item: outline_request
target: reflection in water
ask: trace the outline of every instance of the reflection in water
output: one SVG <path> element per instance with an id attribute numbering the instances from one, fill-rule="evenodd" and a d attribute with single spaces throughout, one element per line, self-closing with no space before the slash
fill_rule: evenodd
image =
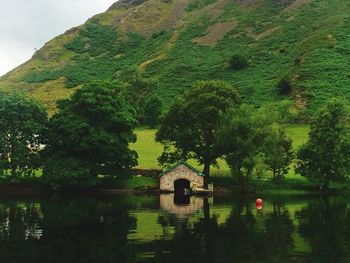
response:
<path id="1" fill-rule="evenodd" d="M 205 198 L 190 197 L 188 205 L 175 204 L 173 195 L 164 195 L 144 197 L 131 195 L 106 198 L 64 198 L 56 197 L 34 200 L 26 200 L 6 199 L 0 200 L 0 257 L 2 262 L 168 262 L 312 262 L 349 262 L 350 254 L 348 249 L 350 245 L 350 215 L 349 200 L 340 198 L 325 200 L 318 199 L 294 200 L 265 199 L 264 209 L 258 211 L 255 207 L 254 200 L 226 199 L 215 199 L 215 203 Z"/>
<path id="2" fill-rule="evenodd" d="M 175 194 L 173 199 L 174 204 L 179 206 L 184 205 L 182 206 L 187 206 L 191 204 L 190 199 L 190 195 L 188 194 Z"/>
<path id="3" fill-rule="evenodd" d="M 180 218 L 184 218 L 188 216 L 197 212 L 200 212 L 204 207 L 204 198 L 197 197 L 188 195 L 174 194 L 161 194 L 160 197 L 160 208 L 170 213 L 175 215 Z"/>
<path id="4" fill-rule="evenodd" d="M 308 206 L 298 212 L 297 214 L 299 218 L 301 235 L 309 242 L 311 249 L 312 262 L 350 262 L 350 254 L 349 250 L 350 244 L 350 216 L 349 203 L 342 200 L 335 200 L 331 201 L 326 199 L 327 200 L 319 200 L 309 203 Z"/>

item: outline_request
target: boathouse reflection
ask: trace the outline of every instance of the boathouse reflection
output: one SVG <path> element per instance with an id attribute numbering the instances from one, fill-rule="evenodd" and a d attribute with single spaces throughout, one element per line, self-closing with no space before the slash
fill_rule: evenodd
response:
<path id="1" fill-rule="evenodd" d="M 160 208 L 172 214 L 179 218 L 184 218 L 195 213 L 202 212 L 204 208 L 208 208 L 206 204 L 209 202 L 207 197 L 202 197 L 186 195 L 166 194 L 160 194 Z"/>

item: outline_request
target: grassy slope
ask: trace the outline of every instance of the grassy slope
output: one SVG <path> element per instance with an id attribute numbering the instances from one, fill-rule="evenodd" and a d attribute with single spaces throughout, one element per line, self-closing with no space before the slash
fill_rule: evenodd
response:
<path id="1" fill-rule="evenodd" d="M 175 96 L 190 86 L 193 81 L 200 79 L 223 79 L 237 87 L 248 102 L 258 105 L 268 102 L 275 102 L 283 99 L 276 94 L 276 84 L 284 75 L 290 75 L 294 82 L 293 99 L 296 107 L 302 108 L 307 101 L 311 112 L 331 96 L 350 98 L 350 88 L 349 75 L 350 63 L 348 57 L 350 53 L 350 2 L 346 0 L 318 0 L 308 1 L 298 0 L 282 1 L 290 3 L 282 5 L 276 0 L 253 1 L 205 0 L 186 0 L 165 2 L 158 0 L 149 0 L 137 7 L 120 7 L 112 9 L 91 19 L 85 24 L 60 36 L 49 42 L 27 63 L 0 79 L 0 88 L 11 90 L 16 89 L 24 90 L 44 103 L 52 113 L 55 108 L 55 100 L 69 96 L 72 91 L 66 88 L 79 87 L 85 82 L 98 79 L 107 80 L 118 80 L 123 78 L 123 73 L 128 66 L 139 65 L 146 76 L 157 76 L 161 82 L 157 92 L 166 103 L 171 101 Z M 234 73 L 228 66 L 228 62 L 233 53 L 242 53 L 249 59 L 250 67 Z M 219 35 L 223 30 L 229 32 L 224 36 Z"/>
<path id="2" fill-rule="evenodd" d="M 268 194 L 292 195 L 301 194 L 307 194 L 318 189 L 313 184 L 308 182 L 307 179 L 294 173 L 293 164 L 283 183 L 271 183 L 271 181 L 256 181 L 255 184 L 259 193 Z M 162 151 L 162 146 L 154 141 L 155 134 L 156 130 L 146 129 L 140 129 L 136 131 L 138 139 L 136 143 L 130 147 L 139 153 L 139 168 L 161 168 L 156 160 Z M 308 138 L 309 127 L 304 125 L 291 125 L 286 127 L 287 134 L 290 139 L 292 139 L 294 149 L 297 150 L 299 146 L 306 142 Z M 213 168 L 211 176 L 215 186 L 222 186 L 226 187 L 232 185 L 232 177 L 228 167 L 224 161 L 220 161 L 220 168 Z M 144 186 L 149 187 L 158 187 L 158 180 L 141 177 L 127 180 L 122 185 L 128 188 L 132 188 Z M 332 188 L 339 191 L 350 191 L 349 187 L 345 184 L 341 183 L 332 183 Z M 191 164 L 199 169 L 203 169 L 195 161 L 191 161 Z M 265 176 L 269 179 L 269 174 Z"/>
<path id="3" fill-rule="evenodd" d="M 139 168 L 161 168 L 156 160 L 162 151 L 162 146 L 154 141 L 155 134 L 156 130 L 144 129 L 140 129 L 136 131 L 138 138 L 136 143 L 131 146 L 131 148 L 137 151 L 139 155 Z M 278 194 L 304 194 L 308 192 L 312 186 L 305 178 L 295 174 L 293 168 L 292 168 L 286 178 L 287 180 L 281 184 L 272 184 L 268 181 L 262 181 L 256 182 L 256 187 L 265 194 L 271 193 Z M 232 185 L 232 177 L 228 167 L 224 161 L 220 161 L 220 168 L 212 168 L 212 172 L 211 174 L 214 185 L 226 187 Z M 287 127 L 287 134 L 293 141 L 294 148 L 296 149 L 307 140 L 307 135 L 309 130 L 308 126 L 293 125 Z M 139 178 L 134 178 L 137 180 L 128 182 L 132 186 L 134 184 L 138 186 L 140 185 Z M 191 164 L 199 169 L 203 169 L 195 161 L 191 161 Z M 153 186 L 157 186 L 158 181 L 154 179 Z M 147 181 L 147 186 L 151 186 L 153 182 Z"/>
<path id="4" fill-rule="evenodd" d="M 131 146 L 131 148 L 137 151 L 139 156 L 139 168 L 161 168 L 158 163 L 157 158 L 161 155 L 162 151 L 162 145 L 154 141 L 155 135 L 156 130 L 148 129 L 140 129 L 136 131 L 137 137 L 138 138 L 136 143 Z M 287 127 L 287 133 L 288 137 L 292 139 L 295 150 L 296 149 L 307 140 L 307 135 L 309 130 L 308 126 L 293 125 Z M 220 176 L 229 174 L 229 169 L 227 165 L 222 161 L 220 163 L 220 169 L 214 168 L 213 172 L 213 176 Z M 196 162 L 192 161 L 193 165 L 201 169 Z"/>

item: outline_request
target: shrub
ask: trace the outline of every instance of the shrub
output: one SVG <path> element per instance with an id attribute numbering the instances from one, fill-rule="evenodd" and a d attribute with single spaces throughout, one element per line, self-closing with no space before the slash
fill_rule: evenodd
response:
<path id="1" fill-rule="evenodd" d="M 230 65 L 233 70 L 240 70 L 245 68 L 248 67 L 249 64 L 246 58 L 243 56 L 239 54 L 236 54 L 232 56 L 230 60 Z"/>
<path id="2" fill-rule="evenodd" d="M 292 89 L 292 84 L 289 78 L 288 77 L 284 77 L 278 82 L 277 87 L 278 91 L 280 95 L 289 95 L 291 93 Z"/>

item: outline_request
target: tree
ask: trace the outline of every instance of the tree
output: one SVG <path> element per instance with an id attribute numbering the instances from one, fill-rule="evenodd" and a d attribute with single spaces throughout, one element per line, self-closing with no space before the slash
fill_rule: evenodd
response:
<path id="1" fill-rule="evenodd" d="M 284 77 L 278 82 L 277 87 L 278 91 L 280 95 L 289 95 L 291 93 L 292 89 L 292 85 L 291 81 L 288 77 Z"/>
<path id="2" fill-rule="evenodd" d="M 223 119 L 220 125 L 220 128 L 217 133 L 216 142 L 217 149 L 223 156 L 232 171 L 232 175 L 236 177 L 237 181 L 240 186 L 242 191 L 246 191 L 246 183 L 249 179 L 257 162 L 256 158 L 258 157 L 259 153 L 263 152 L 263 148 L 265 144 L 265 138 L 268 136 L 271 129 L 272 120 L 266 115 L 247 105 L 243 105 L 239 108 L 230 110 Z"/>
<path id="3" fill-rule="evenodd" d="M 40 104 L 33 100 L 16 93 L 8 94 L 0 93 L 0 159 L 1 167 L 6 174 L 9 170 L 12 177 L 26 176 L 30 176 L 34 174 L 35 169 L 38 169 L 40 165 L 38 152 L 39 152 L 42 141 L 41 133 L 47 123 L 47 114 L 45 110 Z"/>
<path id="4" fill-rule="evenodd" d="M 146 103 L 150 97 L 153 97 L 154 92 L 159 85 L 159 81 L 155 78 L 144 78 L 141 73 L 140 69 L 133 67 L 131 67 L 122 74 L 121 79 L 125 81 L 124 85 L 121 90 L 121 94 L 128 104 L 134 108 L 136 112 L 136 117 L 139 122 L 142 122 L 145 114 L 144 112 Z"/>
<path id="5" fill-rule="evenodd" d="M 297 154 L 298 161 L 296 168 L 296 172 L 306 177 L 310 180 L 323 181 L 323 189 L 327 191 L 330 180 L 338 181 L 342 181 L 349 175 L 350 169 L 350 137 L 349 126 L 346 120 L 348 116 L 348 113 L 343 103 L 334 99 L 318 111 L 311 123 L 308 142 L 301 146 Z"/>
<path id="6" fill-rule="evenodd" d="M 47 180 L 58 185 L 63 184 L 80 184 L 91 185 L 95 183 L 96 176 L 100 174 L 111 175 L 116 175 L 129 169 L 137 164 L 137 156 L 136 152 L 129 149 L 129 143 L 136 142 L 136 136 L 133 132 L 133 129 L 136 124 L 132 110 L 112 87 L 107 83 L 98 82 L 86 85 L 81 89 L 74 93 L 70 99 L 59 102 L 58 106 L 59 110 L 50 120 L 46 135 L 47 145 L 44 152 L 45 163 L 44 176 Z"/>
<path id="7" fill-rule="evenodd" d="M 162 143 L 164 148 L 163 154 L 158 158 L 161 164 L 172 163 L 181 159 L 187 159 L 192 158 L 196 159 L 199 163 L 204 165 L 203 173 L 208 177 L 210 172 L 210 165 L 216 164 L 216 160 L 220 155 L 217 151 L 215 145 L 215 136 L 221 119 L 230 107 L 234 107 L 240 104 L 241 99 L 236 90 L 224 82 L 218 81 L 200 81 L 195 83 L 192 87 L 181 96 L 174 101 L 169 110 L 161 120 L 161 126 L 156 135 L 156 141 Z"/>
<path id="8" fill-rule="evenodd" d="M 292 142 L 291 140 L 287 138 L 285 131 L 280 127 L 278 128 L 273 128 L 265 139 L 264 151 L 265 155 L 264 159 L 266 164 L 272 172 L 273 176 L 273 179 L 281 179 L 284 175 L 288 173 L 289 167 L 293 159 Z"/>
<path id="9" fill-rule="evenodd" d="M 158 96 L 154 95 L 146 99 L 144 107 L 144 113 L 145 123 L 151 126 L 151 128 L 153 128 L 158 124 L 160 115 L 161 115 L 162 111 L 162 102 Z"/>
<path id="10" fill-rule="evenodd" d="M 230 65 L 233 70 L 240 70 L 245 68 L 248 67 L 249 64 L 247 60 L 243 55 L 239 54 L 235 54 L 231 57 L 230 61 Z"/>

